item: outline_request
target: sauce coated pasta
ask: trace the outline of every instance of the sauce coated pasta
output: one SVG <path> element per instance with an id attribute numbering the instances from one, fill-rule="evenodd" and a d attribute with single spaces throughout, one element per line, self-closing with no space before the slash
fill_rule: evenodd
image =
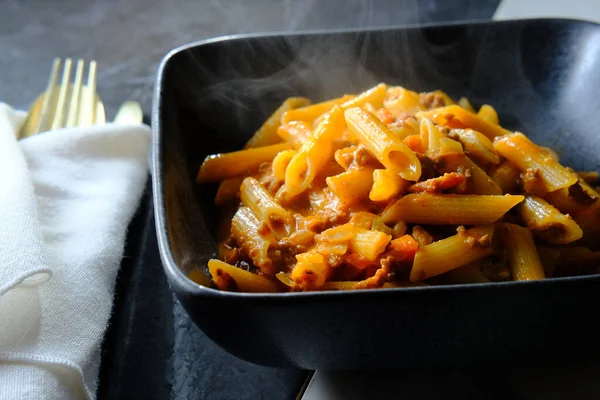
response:
<path id="1" fill-rule="evenodd" d="M 597 188 L 597 173 L 576 172 L 560 164 L 557 153 L 534 143 L 523 133 L 509 131 L 500 125 L 497 111 L 488 104 L 476 110 L 465 97 L 456 102 L 443 92 L 417 93 L 408 89 L 380 84 L 364 92 L 312 104 L 307 98 L 288 98 L 261 127 L 241 151 L 207 156 L 196 177 L 199 184 L 220 183 L 215 200 L 223 215 L 218 257 L 207 264 L 217 289 L 247 292 L 270 292 L 388 288 L 467 283 L 534 280 L 599 272 L 600 203 Z"/>

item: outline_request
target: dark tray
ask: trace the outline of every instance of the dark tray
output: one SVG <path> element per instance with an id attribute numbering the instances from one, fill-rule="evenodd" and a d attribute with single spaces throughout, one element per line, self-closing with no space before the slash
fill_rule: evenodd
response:
<path id="1" fill-rule="evenodd" d="M 600 60 L 596 48 L 600 25 L 589 22 L 560 19 L 524 20 L 316 32 L 305 34 L 247 35 L 195 43 L 175 50 L 162 63 L 153 112 L 154 151 L 153 178 L 159 244 L 168 279 L 191 317 L 207 335 L 236 356 L 262 365 L 295 366 L 310 369 L 363 369 L 472 366 L 490 362 L 507 363 L 517 360 L 529 363 L 600 353 L 600 329 L 593 319 L 600 275 L 568 277 L 549 280 L 375 290 L 266 294 L 226 292 L 207 288 L 211 281 L 205 268 L 205 286 L 194 284 L 184 275 L 193 268 L 202 268 L 215 253 L 216 216 L 213 199 L 216 185 L 198 185 L 194 178 L 203 159 L 209 154 L 239 149 L 268 114 L 287 96 L 299 95 L 321 100 L 371 87 L 378 81 L 422 91 L 442 89 L 455 98 L 465 95 L 476 105 L 492 102 L 506 128 L 525 132 L 534 142 L 556 149 L 564 163 L 578 170 L 597 170 L 600 145 L 597 136 L 600 102 L 595 89 L 600 85 Z"/>
<path id="2" fill-rule="evenodd" d="M 157 245 L 150 184 L 148 184 L 140 207 L 130 225 L 125 255 L 117 278 L 116 295 L 111 319 L 104 340 L 98 389 L 97 393 L 98 399 L 228 399 L 295 399 L 308 375 L 308 371 L 296 369 L 278 369 L 259 366 L 245 362 L 225 352 L 209 339 L 193 324 L 172 293 L 164 276 Z"/>
<path id="3" fill-rule="evenodd" d="M 262 367 L 242 361 L 224 351 L 202 333 L 190 319 L 173 295 L 166 281 L 158 252 L 150 185 L 148 185 L 141 205 L 129 228 L 125 254 L 117 280 L 115 303 L 103 345 L 97 395 L 99 399 L 295 399 L 309 373 L 301 370 L 285 370 Z M 370 6 L 379 9 L 397 10 L 397 16 L 372 12 L 367 23 L 374 26 L 391 23 L 405 23 L 484 19 L 491 18 L 500 0 L 433 0 L 426 3 L 407 4 L 408 12 L 396 2 L 384 1 Z M 312 18 L 311 27 L 344 27 L 363 20 L 355 16 L 342 17 L 332 4 L 324 3 L 312 13 L 320 18 Z M 343 10 L 343 16 L 354 10 Z"/>

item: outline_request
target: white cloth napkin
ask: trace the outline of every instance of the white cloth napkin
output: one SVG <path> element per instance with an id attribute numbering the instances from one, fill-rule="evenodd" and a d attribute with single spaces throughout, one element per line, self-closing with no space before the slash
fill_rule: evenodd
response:
<path id="1" fill-rule="evenodd" d="M 147 125 L 110 125 L 62 129 L 15 141 L 15 135 L 25 116 L 0 102 L 0 399 L 65 399 L 94 397 L 99 366 L 100 347 L 111 309 L 116 275 L 123 253 L 127 227 L 139 203 L 147 177 L 147 161 L 151 135 Z"/>

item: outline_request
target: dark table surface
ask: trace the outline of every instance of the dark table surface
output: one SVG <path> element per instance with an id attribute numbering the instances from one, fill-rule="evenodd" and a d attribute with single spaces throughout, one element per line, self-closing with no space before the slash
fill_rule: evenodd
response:
<path id="1" fill-rule="evenodd" d="M 53 57 L 71 57 L 98 60 L 98 92 L 104 103 L 108 118 L 112 119 L 122 101 L 133 100 L 140 102 L 146 115 L 150 113 L 153 87 L 159 62 L 170 49 L 196 40 L 236 33 L 263 32 L 394 25 L 491 18 L 500 0 L 350 0 L 346 1 L 314 0 L 297 1 L 287 0 L 183 0 L 177 1 L 135 0 L 0 0 L 0 101 L 25 109 L 44 88 Z M 141 398 L 148 399 L 294 399 L 306 378 L 306 371 L 276 369 L 257 366 L 239 360 L 220 349 L 192 323 L 171 293 L 164 277 L 157 248 L 150 186 L 130 227 L 125 255 L 117 283 L 113 313 L 104 342 L 98 390 L 98 398 L 117 399 Z"/>

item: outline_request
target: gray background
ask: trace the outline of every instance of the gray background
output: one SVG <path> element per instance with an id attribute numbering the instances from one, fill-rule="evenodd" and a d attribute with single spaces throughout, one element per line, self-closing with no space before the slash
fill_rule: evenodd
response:
<path id="1" fill-rule="evenodd" d="M 211 37 L 238 33 L 301 30 L 389 25 L 446 20 L 489 18 L 495 9 L 497 1 L 460 0 L 456 1 L 414 0 L 352 0 L 344 1 L 322 0 L 199 0 L 168 1 L 153 0 L 0 0 L 0 100 L 19 108 L 27 109 L 31 102 L 45 89 L 51 64 L 55 56 L 98 60 L 98 92 L 105 105 L 108 118 L 112 119 L 119 105 L 128 99 L 141 102 L 145 115 L 151 110 L 152 90 L 159 62 L 168 51 L 183 44 Z"/>

